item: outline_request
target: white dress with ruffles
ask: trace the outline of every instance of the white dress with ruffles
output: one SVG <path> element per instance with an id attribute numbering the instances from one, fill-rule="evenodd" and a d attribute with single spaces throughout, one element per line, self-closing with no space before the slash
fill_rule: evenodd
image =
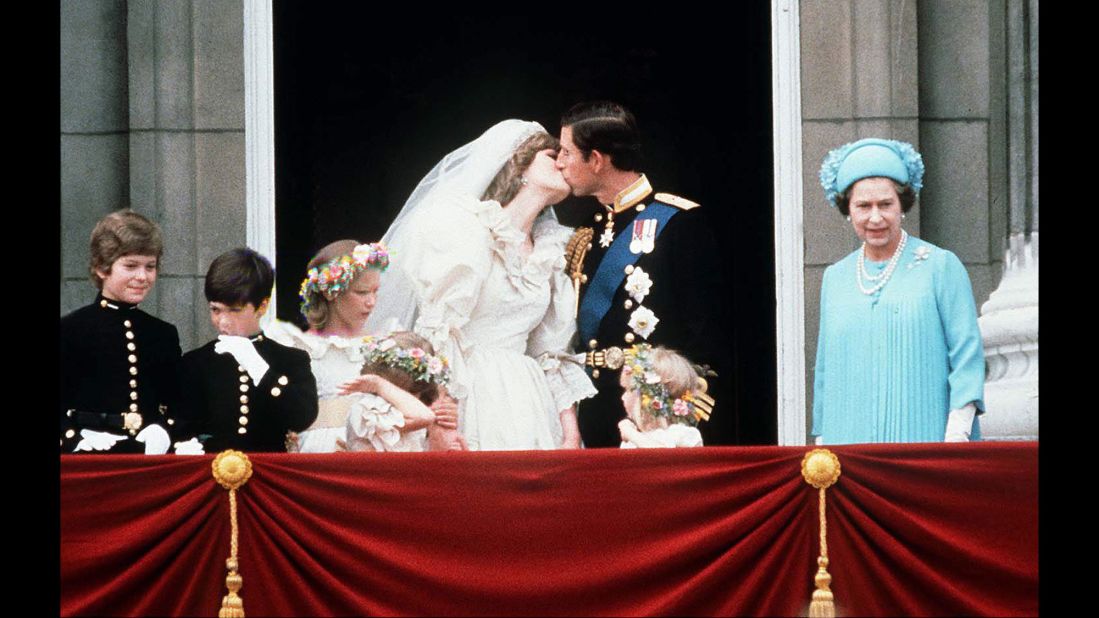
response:
<path id="1" fill-rule="evenodd" d="M 695 447 L 703 447 L 703 440 L 700 432 L 697 428 L 677 423 L 664 428 L 658 428 L 643 432 L 646 436 L 658 442 L 660 448 Z M 634 443 L 624 441 L 620 444 L 620 448 L 640 448 Z"/>
<path id="2" fill-rule="evenodd" d="M 532 228 L 533 251 L 525 256 L 521 253 L 525 237 L 498 202 L 455 195 L 437 199 L 419 212 L 413 222 L 417 233 L 409 246 L 393 246 L 393 266 L 405 270 L 416 293 L 420 313 L 413 330 L 429 339 L 437 351 L 450 359 L 452 375 L 448 390 L 459 402 L 460 430 L 472 450 L 559 449 L 563 440 L 559 412 L 597 392 L 582 367 L 566 354 L 576 329 L 574 289 L 565 271 L 564 249 L 573 230 L 541 216 Z"/>
<path id="3" fill-rule="evenodd" d="M 401 429 L 405 424 L 404 415 L 382 397 L 369 393 L 362 393 L 351 406 L 346 423 L 346 443 L 349 451 L 421 452 L 426 450 L 427 436 L 427 428 L 422 428 L 401 434 Z"/>
<path id="4" fill-rule="evenodd" d="M 342 384 L 359 376 L 364 362 L 360 337 L 323 337 L 303 332 L 291 322 L 274 321 L 263 330 L 269 338 L 285 345 L 306 351 L 310 355 L 311 367 L 317 384 L 320 413 L 313 425 L 299 433 L 299 453 L 328 453 L 336 451 L 336 439 L 345 439 L 347 414 L 352 404 L 358 399 L 358 395 L 339 396 L 339 389 Z"/>

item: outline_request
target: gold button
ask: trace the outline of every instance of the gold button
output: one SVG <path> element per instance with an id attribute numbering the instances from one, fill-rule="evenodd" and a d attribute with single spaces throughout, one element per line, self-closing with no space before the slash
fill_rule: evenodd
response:
<path id="1" fill-rule="evenodd" d="M 242 434 L 242 435 L 247 433 L 247 429 L 245 427 L 242 427 L 238 428 L 238 434 Z"/>
<path id="2" fill-rule="evenodd" d="M 133 366 L 132 365 L 129 369 L 129 373 L 132 375 L 137 375 L 138 371 L 137 367 Z"/>
<path id="3" fill-rule="evenodd" d="M 66 416 L 68 417 L 72 417 L 74 411 L 73 409 L 69 409 L 68 411 L 67 409 Z"/>
<path id="4" fill-rule="evenodd" d="M 627 275 L 631 274 L 634 270 L 634 266 L 632 264 L 630 265 L 626 265 L 624 269 L 624 271 Z"/>
<path id="5" fill-rule="evenodd" d="M 134 335 L 132 331 L 126 331 L 125 335 L 127 339 L 131 339 L 130 340 L 134 339 Z"/>
<path id="6" fill-rule="evenodd" d="M 593 219 L 597 222 L 601 222 L 604 216 L 600 213 L 596 213 Z"/>
<path id="7" fill-rule="evenodd" d="M 134 378 L 129 381 L 129 385 L 131 389 L 135 389 L 137 386 L 137 382 Z"/>
<path id="8" fill-rule="evenodd" d="M 244 404 L 248 403 L 248 396 L 246 395 L 241 395 L 240 397 L 240 401 L 243 405 Z"/>
<path id="9" fill-rule="evenodd" d="M 240 412 L 243 414 L 247 414 L 249 410 L 248 406 L 246 405 L 241 405 L 240 408 Z"/>
<path id="10" fill-rule="evenodd" d="M 67 438 L 73 438 L 75 435 L 75 431 L 72 429 L 68 429 L 65 434 L 66 439 Z"/>
<path id="11" fill-rule="evenodd" d="M 587 246 L 587 250 L 589 251 L 591 250 L 593 246 L 592 243 L 588 243 Z"/>
<path id="12" fill-rule="evenodd" d="M 127 356 L 128 360 L 131 364 L 135 364 L 137 362 L 137 358 L 135 354 L 131 354 Z"/>
<path id="13" fill-rule="evenodd" d="M 128 344 L 127 342 L 127 349 L 132 352 L 136 350 L 136 346 L 133 342 L 129 342 Z"/>
<path id="14" fill-rule="evenodd" d="M 101 300 L 100 303 L 101 308 L 105 308 L 108 306 L 108 302 L 105 300 Z"/>
<path id="15" fill-rule="evenodd" d="M 138 393 L 135 391 L 130 391 L 130 399 L 136 401 L 138 397 Z"/>
<path id="16" fill-rule="evenodd" d="M 247 375 L 241 375 L 239 378 L 240 382 L 244 383 L 248 382 L 249 379 Z"/>
<path id="17" fill-rule="evenodd" d="M 625 309 L 631 309 L 633 306 L 633 301 L 632 301 L 628 299 L 624 301 L 624 305 Z"/>
<path id="18" fill-rule="evenodd" d="M 284 386 L 288 384 L 288 378 L 284 375 L 285 376 L 281 376 L 278 380 L 278 384 L 279 384 Z"/>
<path id="19" fill-rule="evenodd" d="M 588 275 L 584 274 L 582 274 L 580 278 L 581 282 L 583 283 L 587 283 L 588 281 Z"/>
<path id="20" fill-rule="evenodd" d="M 637 211 L 640 212 L 644 210 L 645 210 L 646 206 L 645 204 L 638 204 L 636 208 Z"/>
<path id="21" fill-rule="evenodd" d="M 625 337 L 624 338 L 627 343 L 631 343 L 633 342 L 635 338 L 633 333 L 626 333 Z"/>
<path id="22" fill-rule="evenodd" d="M 133 412 L 138 412 L 138 404 L 134 403 L 131 403 L 129 407 L 130 411 Z"/>
<path id="23" fill-rule="evenodd" d="M 238 365 L 238 371 L 242 373 L 246 372 L 245 371 L 244 367 Z"/>
<path id="24" fill-rule="evenodd" d="M 174 419 L 169 418 L 168 417 L 167 422 L 169 425 L 174 425 Z"/>
<path id="25" fill-rule="evenodd" d="M 131 321 L 127 319 L 123 323 L 126 328 L 128 328 L 132 327 L 132 325 Z"/>
<path id="26" fill-rule="evenodd" d="M 598 344 L 596 339 L 591 339 L 589 342 L 589 347 L 590 349 L 594 349 L 596 348 Z"/>
<path id="27" fill-rule="evenodd" d="M 271 389 L 271 395 L 275 397 L 277 397 L 281 395 L 281 390 L 280 388 L 276 386 Z"/>
<path id="28" fill-rule="evenodd" d="M 600 375 L 600 373 L 599 369 L 593 369 L 592 373 L 592 377 L 598 379 Z"/>
<path id="29" fill-rule="evenodd" d="M 238 418 L 240 425 L 247 425 L 248 423 L 248 419 L 246 416 L 242 416 Z"/>
<path id="30" fill-rule="evenodd" d="M 240 386 L 240 390 L 242 393 L 246 393 L 249 389 L 248 385 L 246 384 L 241 384 Z"/>

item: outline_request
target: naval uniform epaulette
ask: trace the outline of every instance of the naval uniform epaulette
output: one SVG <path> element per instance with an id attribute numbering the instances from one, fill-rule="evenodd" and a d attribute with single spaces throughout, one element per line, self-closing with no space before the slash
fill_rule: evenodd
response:
<path id="1" fill-rule="evenodd" d="M 653 200 L 673 206 L 685 211 L 700 207 L 700 204 L 676 195 L 668 193 L 656 193 Z"/>

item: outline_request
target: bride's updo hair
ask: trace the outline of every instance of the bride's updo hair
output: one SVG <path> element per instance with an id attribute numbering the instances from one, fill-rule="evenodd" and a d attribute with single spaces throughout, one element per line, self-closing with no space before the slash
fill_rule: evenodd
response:
<path id="1" fill-rule="evenodd" d="M 520 144 L 511 157 L 491 182 L 481 198 L 483 200 L 494 200 L 505 206 L 515 197 L 521 186 L 521 178 L 534 159 L 538 152 L 548 149 L 556 151 L 560 148 L 558 140 L 550 134 L 543 132 L 539 132 L 532 135 Z"/>
<path id="2" fill-rule="evenodd" d="M 306 272 L 316 267 L 322 266 L 330 261 L 345 255 L 350 255 L 360 242 L 350 239 L 345 239 L 330 243 L 317 252 L 307 265 Z M 303 310 L 303 314 L 311 328 L 319 331 L 324 329 L 330 318 L 330 301 L 321 294 L 316 294 L 315 302 L 311 303 L 308 309 Z"/>

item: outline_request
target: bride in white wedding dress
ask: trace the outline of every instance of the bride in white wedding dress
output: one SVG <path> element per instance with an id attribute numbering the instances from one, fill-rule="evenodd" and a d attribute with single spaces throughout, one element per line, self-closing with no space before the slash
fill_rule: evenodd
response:
<path id="1" fill-rule="evenodd" d="M 567 350 L 576 329 L 574 290 L 565 269 L 565 247 L 573 230 L 558 223 L 552 207 L 571 191 L 554 163 L 558 142 L 537 123 L 507 119 L 442 159 L 419 184 L 383 239 L 394 255 L 390 268 L 382 276 L 379 299 L 367 327 L 390 320 L 409 325 L 450 360 L 452 375 L 448 390 L 459 402 L 459 429 L 471 450 L 506 450 L 576 448 L 580 446 L 574 403 L 596 393 L 581 364 Z"/>

